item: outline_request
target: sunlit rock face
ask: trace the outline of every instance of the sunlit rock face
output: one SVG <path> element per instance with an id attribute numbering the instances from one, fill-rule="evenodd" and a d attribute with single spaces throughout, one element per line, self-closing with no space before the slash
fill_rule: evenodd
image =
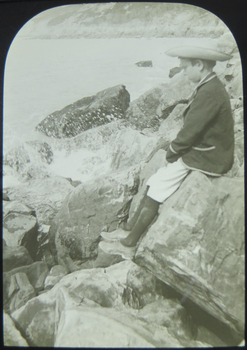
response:
<path id="1" fill-rule="evenodd" d="M 100 125 L 103 125 L 115 120 L 124 118 L 126 109 L 128 108 L 130 100 L 130 96 L 124 85 L 117 85 L 119 86 L 112 87 L 99 92 L 95 95 L 83 98 L 67 106 L 61 110 L 48 115 L 36 128 L 36 130 L 40 131 L 51 137 L 60 138 L 66 138 L 75 136 L 84 131 Z"/>
<path id="2" fill-rule="evenodd" d="M 234 332 L 242 333 L 244 328 L 244 203 L 243 178 L 231 178 L 223 177 L 212 181 L 206 176 L 198 172 L 192 172 L 183 183 L 178 191 L 165 202 L 160 208 L 159 216 L 156 221 L 150 228 L 140 244 L 136 256 L 136 263 L 147 268 L 157 277 L 184 295 L 184 299 L 189 298 L 203 309 L 231 327 Z"/>

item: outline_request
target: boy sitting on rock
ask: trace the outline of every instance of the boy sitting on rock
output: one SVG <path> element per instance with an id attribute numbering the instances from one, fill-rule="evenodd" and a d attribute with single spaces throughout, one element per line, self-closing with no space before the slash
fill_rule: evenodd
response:
<path id="1" fill-rule="evenodd" d="M 223 85 L 212 70 L 217 61 L 224 61 L 230 59 L 230 56 L 209 47 L 186 46 L 172 49 L 165 54 L 180 58 L 180 66 L 189 79 L 197 85 L 189 100 L 188 104 L 184 112 L 184 126 L 169 146 L 166 156 L 168 165 L 159 169 L 147 182 L 147 194 L 143 199 L 135 215 L 133 227 L 125 227 L 130 233 L 120 229 L 113 232 L 102 232 L 101 236 L 107 241 L 115 241 L 114 244 L 104 242 L 104 250 L 111 254 L 121 254 L 123 258 L 133 257 L 136 245 L 141 236 L 156 216 L 160 205 L 177 190 L 190 171 L 197 170 L 211 176 L 219 176 L 229 171 L 233 164 L 234 148 L 234 127 L 229 97 Z"/>

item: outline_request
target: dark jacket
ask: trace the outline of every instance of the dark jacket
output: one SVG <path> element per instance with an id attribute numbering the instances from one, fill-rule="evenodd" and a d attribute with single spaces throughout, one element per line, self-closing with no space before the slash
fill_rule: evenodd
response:
<path id="1" fill-rule="evenodd" d="M 223 85 L 217 77 L 215 73 L 211 73 L 197 86 L 192 99 L 184 112 L 184 125 L 178 134 L 175 140 L 172 141 L 167 152 L 167 161 L 172 163 L 181 157 L 186 166 L 194 170 L 199 170 L 212 175 L 218 175 L 226 173 L 232 167 L 234 155 L 234 124 L 231 111 L 231 107 L 229 97 Z"/>

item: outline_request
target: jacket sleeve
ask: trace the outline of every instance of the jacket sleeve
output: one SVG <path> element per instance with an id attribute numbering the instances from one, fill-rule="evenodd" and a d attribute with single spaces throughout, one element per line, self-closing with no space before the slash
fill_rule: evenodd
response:
<path id="1" fill-rule="evenodd" d="M 196 144 L 196 142 L 206 129 L 209 124 L 218 114 L 221 106 L 219 101 L 213 92 L 205 89 L 201 87 L 198 92 L 195 98 L 191 104 L 189 110 L 186 115 L 183 127 L 177 135 L 176 139 L 172 141 L 168 149 L 167 153 L 166 158 L 168 162 L 174 162 L 185 153 L 189 151 L 192 146 Z"/>

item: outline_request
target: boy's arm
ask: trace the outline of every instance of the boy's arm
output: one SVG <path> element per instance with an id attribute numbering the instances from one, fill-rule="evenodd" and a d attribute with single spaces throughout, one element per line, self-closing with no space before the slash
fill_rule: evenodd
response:
<path id="1" fill-rule="evenodd" d="M 212 93 L 202 88 L 198 91 L 197 95 L 192 103 L 188 112 L 185 118 L 184 126 L 177 135 L 176 139 L 172 141 L 168 149 L 167 153 L 166 158 L 168 162 L 174 162 L 185 153 L 189 151 L 191 147 L 195 144 L 200 135 L 204 132 L 208 125 L 218 114 L 221 106 L 216 96 Z"/>

